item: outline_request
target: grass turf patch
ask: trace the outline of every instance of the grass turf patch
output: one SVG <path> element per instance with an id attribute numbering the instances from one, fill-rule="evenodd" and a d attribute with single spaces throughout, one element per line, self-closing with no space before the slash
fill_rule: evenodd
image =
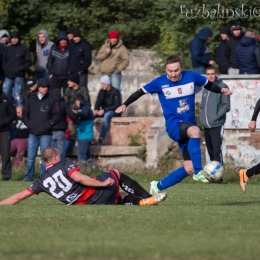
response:
<path id="1" fill-rule="evenodd" d="M 45 194 L 36 195 L 15 206 L 0 206 L 0 213 L 1 224 L 0 231 L 1 240 L 0 247 L 0 259 L 117 259 L 236 259 L 259 259 L 258 239 L 260 234 L 258 223 L 260 212 L 258 208 L 259 198 L 259 185 L 248 185 L 248 191 L 243 195 L 237 183 L 218 185 L 194 183 L 182 183 L 168 189 L 168 199 L 157 206 L 144 207 L 134 206 L 65 206 L 58 201 Z M 13 181 L 0 183 L 0 200 L 27 187 L 28 183 Z M 148 189 L 148 183 L 144 181 L 143 185 Z"/>

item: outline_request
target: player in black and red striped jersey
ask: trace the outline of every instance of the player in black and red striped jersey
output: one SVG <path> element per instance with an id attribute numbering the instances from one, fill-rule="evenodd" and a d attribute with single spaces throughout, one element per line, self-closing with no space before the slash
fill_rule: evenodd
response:
<path id="1" fill-rule="evenodd" d="M 81 173 L 71 160 L 67 159 L 65 161 L 61 161 L 59 151 L 53 147 L 46 147 L 42 153 L 42 158 L 46 165 L 46 171 L 33 182 L 29 188 L 19 193 L 13 195 L 1 201 L 0 205 L 9 204 L 14 204 L 18 203 L 34 194 L 39 194 L 40 192 L 44 192 L 68 205 L 110 204 L 140 205 L 142 206 L 153 205 L 162 201 L 167 197 L 167 193 L 159 193 L 152 196 L 138 183 L 126 175 L 117 170 L 109 170 L 93 178 L 90 177 Z M 119 191 L 120 187 L 128 193 L 120 193 Z"/>

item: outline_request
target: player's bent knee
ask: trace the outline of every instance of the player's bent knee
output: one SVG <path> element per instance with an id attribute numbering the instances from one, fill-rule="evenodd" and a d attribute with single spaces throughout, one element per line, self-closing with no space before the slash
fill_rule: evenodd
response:
<path id="1" fill-rule="evenodd" d="M 184 168 L 186 172 L 190 175 L 192 175 L 194 173 L 194 169 L 192 163 L 190 162 L 191 163 L 186 162 L 186 164 L 184 161 Z"/>
<path id="2" fill-rule="evenodd" d="M 187 132 L 189 137 L 196 138 L 200 138 L 200 129 L 196 126 L 193 126 L 189 127 Z"/>

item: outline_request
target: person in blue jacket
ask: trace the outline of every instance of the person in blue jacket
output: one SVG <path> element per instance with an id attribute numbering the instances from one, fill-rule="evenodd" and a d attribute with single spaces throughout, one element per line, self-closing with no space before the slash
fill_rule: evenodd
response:
<path id="1" fill-rule="evenodd" d="M 250 30 L 245 31 L 245 35 L 241 38 L 241 43 L 237 46 L 236 51 L 237 63 L 239 71 L 239 74 L 259 74 L 259 69 L 257 61 L 257 57 L 256 48 L 257 48 L 256 44 L 255 35 L 254 31 Z"/>
<path id="2" fill-rule="evenodd" d="M 192 66 L 196 72 L 200 73 L 201 74 L 205 74 L 206 72 L 206 68 L 211 65 L 213 65 L 216 63 L 212 60 L 211 60 L 209 51 L 206 45 L 206 41 L 208 41 L 212 35 L 212 31 L 209 27 L 205 27 L 200 30 L 200 31 L 191 42 L 190 45 L 190 49 L 192 62 Z"/>
<path id="3" fill-rule="evenodd" d="M 94 117 L 92 109 L 91 111 L 91 106 L 89 102 L 85 99 L 83 95 L 80 94 L 75 97 L 74 101 L 77 108 L 77 110 L 72 109 L 74 113 L 78 115 L 78 120 L 76 128 L 78 144 L 78 160 L 80 168 L 84 168 L 86 165 L 87 159 L 92 166 L 91 146 L 91 142 L 94 136 L 94 132 L 93 128 L 94 122 Z"/>

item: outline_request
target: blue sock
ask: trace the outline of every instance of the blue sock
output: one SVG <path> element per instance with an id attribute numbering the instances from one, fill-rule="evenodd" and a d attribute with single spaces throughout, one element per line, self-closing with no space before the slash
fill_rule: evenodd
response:
<path id="1" fill-rule="evenodd" d="M 167 188 L 172 186 L 180 182 L 189 175 L 184 168 L 185 167 L 182 167 L 175 170 L 159 182 L 158 182 L 157 186 L 159 190 L 167 189 Z"/>
<path id="2" fill-rule="evenodd" d="M 201 169 L 202 171 L 202 160 L 201 153 L 200 142 L 200 138 L 190 138 L 188 142 L 188 149 L 195 172 L 193 173 L 197 174 Z"/>

